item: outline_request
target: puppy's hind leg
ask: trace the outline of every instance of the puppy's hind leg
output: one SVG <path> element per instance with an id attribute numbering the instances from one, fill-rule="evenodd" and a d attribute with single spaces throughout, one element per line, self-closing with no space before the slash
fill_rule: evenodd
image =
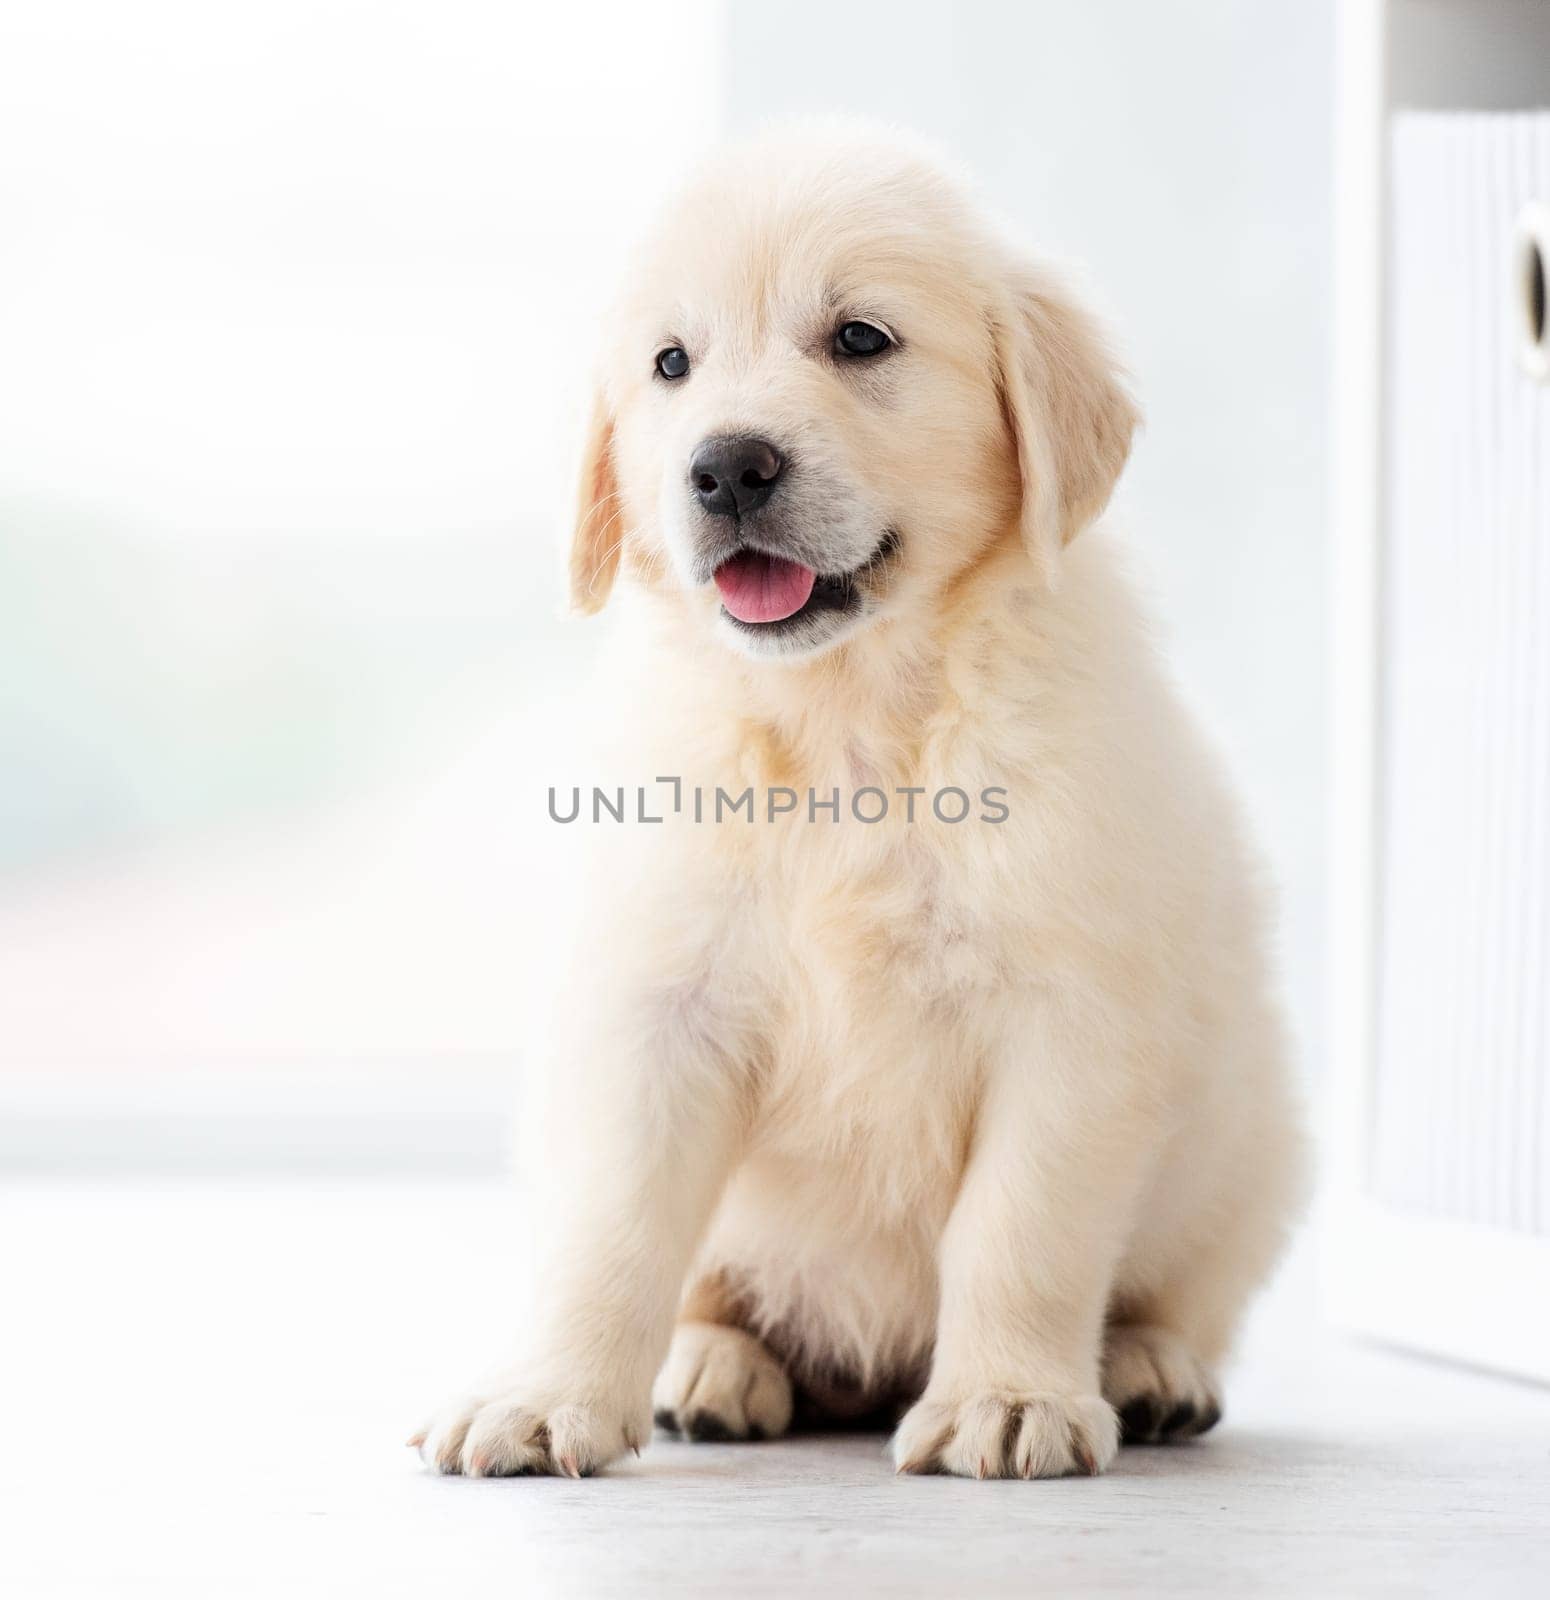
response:
<path id="1" fill-rule="evenodd" d="M 1102 1395 L 1119 1415 L 1123 1444 L 1176 1442 L 1207 1432 L 1221 1419 L 1221 1402 L 1216 1378 L 1180 1335 L 1156 1323 L 1110 1323 L 1105 1330 L 1102 1378 Z"/>
<path id="2" fill-rule="evenodd" d="M 1223 1204 L 1213 1206 L 1189 1253 L 1159 1282 L 1127 1285 L 1124 1267 L 1105 1327 L 1102 1372 L 1102 1394 L 1120 1416 L 1123 1443 L 1160 1443 L 1187 1440 L 1212 1429 L 1223 1415 L 1219 1373 L 1248 1300 L 1270 1271 L 1285 1242 L 1288 1220 L 1299 1204 L 1302 1154 L 1294 1136 L 1285 1138 L 1278 1150 L 1263 1156 L 1258 1188 L 1247 1182 L 1235 1186 L 1236 1208 Z"/>
<path id="3" fill-rule="evenodd" d="M 772 1439 L 785 1433 L 790 1424 L 793 1406 L 792 1387 L 784 1368 L 756 1337 L 740 1329 L 712 1323 L 680 1322 L 675 1329 L 670 1352 L 653 1388 L 653 1414 L 657 1425 L 693 1441 L 716 1442 Z"/>
<path id="4" fill-rule="evenodd" d="M 694 1282 L 684 1299 L 668 1356 L 652 1390 L 655 1424 L 694 1441 L 762 1440 L 778 1437 L 789 1428 L 793 1409 L 793 1388 L 783 1365 L 747 1327 L 747 1306 L 723 1272 L 711 1272 Z"/>
<path id="5" fill-rule="evenodd" d="M 1208 1431 L 1221 1419 L 1222 1403 L 1218 1372 L 1245 1304 L 1278 1249 L 1279 1226 L 1272 1227 L 1266 1214 L 1251 1207 L 1229 1227 L 1217 1229 L 1209 1244 L 1201 1243 L 1159 1283 L 1126 1286 L 1124 1268 L 1105 1325 L 1102 1364 L 1102 1394 L 1120 1417 L 1123 1444 L 1180 1442 Z"/>

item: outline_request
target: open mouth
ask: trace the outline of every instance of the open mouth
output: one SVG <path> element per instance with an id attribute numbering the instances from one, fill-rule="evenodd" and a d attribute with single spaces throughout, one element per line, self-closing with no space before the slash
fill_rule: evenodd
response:
<path id="1" fill-rule="evenodd" d="M 726 614 L 734 623 L 751 632 L 778 632 L 820 612 L 840 613 L 853 609 L 861 600 L 855 582 L 864 572 L 881 564 L 897 547 L 897 536 L 890 530 L 867 560 L 844 574 L 826 575 L 800 563 L 746 547 L 719 564 L 713 575 Z"/>

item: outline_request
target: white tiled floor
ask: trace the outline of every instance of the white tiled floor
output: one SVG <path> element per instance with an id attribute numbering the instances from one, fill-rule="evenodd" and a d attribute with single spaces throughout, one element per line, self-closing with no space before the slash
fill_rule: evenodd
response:
<path id="1" fill-rule="evenodd" d="M 126 1595 L 164 1597 L 482 1595 L 1013 1595 L 1542 1596 L 1550 1593 L 1550 1393 L 1345 1343 L 1312 1328 L 1296 1268 L 1257 1319 L 1219 1431 L 1185 1449 L 1127 1450 L 1105 1479 L 1026 1484 L 895 1479 L 877 1437 L 808 1439 L 745 1447 L 655 1443 L 645 1456 L 590 1482 L 433 1480 L 400 1441 L 424 1411 L 496 1354 L 510 1301 L 501 1279 L 503 1195 L 480 1185 L 261 1185 L 246 1183 L 90 1187 L 30 1182 L 0 1190 L 5 1310 L 0 1336 L 5 1446 L 0 1476 L 0 1591 L 19 1600 Z"/>

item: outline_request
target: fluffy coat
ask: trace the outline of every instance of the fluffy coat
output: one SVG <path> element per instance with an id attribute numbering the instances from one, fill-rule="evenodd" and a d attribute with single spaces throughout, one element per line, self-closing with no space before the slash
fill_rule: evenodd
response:
<path id="1" fill-rule="evenodd" d="M 695 1437 L 770 1437 L 800 1408 L 840 1416 L 904 1407 L 892 1447 L 900 1470 L 1029 1477 L 1101 1471 L 1126 1437 L 1189 1437 L 1219 1415 L 1219 1372 L 1247 1298 L 1275 1259 L 1302 1187 L 1302 1147 L 1264 948 L 1258 873 L 1217 766 L 1174 696 L 1100 514 L 1122 467 L 1137 414 L 1096 326 L 1062 286 L 983 221 L 956 181 L 912 148 L 867 132 L 827 128 L 777 135 L 731 153 L 696 179 L 632 262 L 593 411 L 571 564 L 576 604 L 596 610 L 614 587 L 633 615 L 606 692 L 622 782 L 755 791 L 755 819 L 694 822 L 688 810 L 607 836 L 577 948 L 542 1045 L 549 1086 L 544 1270 L 520 1357 L 415 1437 L 429 1463 L 447 1473 L 590 1472 L 648 1439 L 653 1419 Z M 683 479 L 696 440 L 731 428 L 772 438 L 794 463 L 779 526 L 826 571 L 856 571 L 854 604 L 822 637 L 772 643 L 731 627 L 694 563 L 704 530 Z M 829 355 L 836 318 L 886 323 L 895 345 L 863 371 Z M 688 378 L 667 386 L 651 363 L 665 341 L 690 353 Z M 929 797 L 950 787 L 977 798 L 963 823 L 939 821 Z M 891 797 L 884 821 L 857 822 L 848 799 L 864 787 Z M 778 788 L 801 796 L 797 810 L 769 819 L 764 795 Z M 1005 821 L 982 821 L 978 795 L 1004 789 Z M 839 790 L 841 817 L 808 808 Z M 900 789 L 924 791 L 907 821 Z"/>

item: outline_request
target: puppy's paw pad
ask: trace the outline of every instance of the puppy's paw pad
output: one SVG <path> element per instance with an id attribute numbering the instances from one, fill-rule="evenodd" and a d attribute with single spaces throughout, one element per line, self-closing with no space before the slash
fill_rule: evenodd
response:
<path id="1" fill-rule="evenodd" d="M 1174 1442 L 1194 1437 L 1214 1427 L 1221 1417 L 1220 1397 L 1213 1375 L 1176 1334 L 1155 1325 L 1120 1325 L 1108 1329 L 1104 1354 L 1103 1395 L 1120 1415 L 1124 1443 Z"/>
<path id="2" fill-rule="evenodd" d="M 740 1329 L 692 1322 L 678 1325 L 669 1355 L 653 1390 L 653 1418 L 659 1426 L 699 1442 L 720 1442 L 776 1438 L 787 1430 L 792 1416 L 792 1388 L 785 1371 L 759 1340 Z"/>
<path id="3" fill-rule="evenodd" d="M 900 1473 L 944 1473 L 975 1478 L 1042 1478 L 1101 1473 L 1112 1460 L 1118 1446 L 1118 1421 L 1111 1407 L 1097 1395 L 1012 1395 L 986 1394 L 959 1400 L 921 1399 L 903 1418 L 891 1446 L 896 1467 Z"/>
<path id="4" fill-rule="evenodd" d="M 500 1393 L 489 1396 L 465 1399 L 448 1408 L 418 1437 L 421 1459 L 437 1473 L 475 1477 L 539 1475 L 589 1476 L 630 1450 L 638 1451 L 646 1430 L 644 1420 L 623 1407 L 573 1402 L 545 1403 L 517 1393 Z"/>

